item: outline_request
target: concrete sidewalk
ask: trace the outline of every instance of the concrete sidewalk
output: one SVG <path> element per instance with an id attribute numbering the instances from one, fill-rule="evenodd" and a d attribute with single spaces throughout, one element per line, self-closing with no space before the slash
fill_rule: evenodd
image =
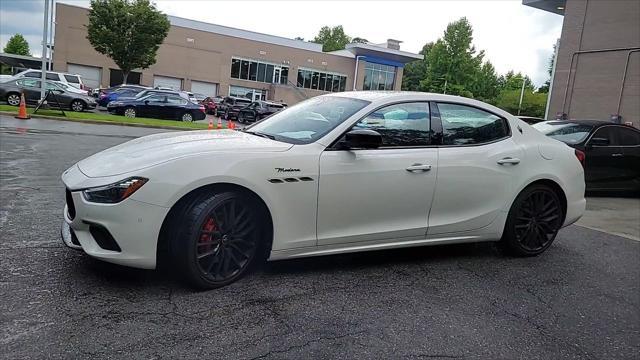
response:
<path id="1" fill-rule="evenodd" d="M 601 231 L 635 240 L 640 241 L 640 199 L 636 198 L 587 197 L 587 208 L 585 214 L 576 224 L 577 225 Z"/>

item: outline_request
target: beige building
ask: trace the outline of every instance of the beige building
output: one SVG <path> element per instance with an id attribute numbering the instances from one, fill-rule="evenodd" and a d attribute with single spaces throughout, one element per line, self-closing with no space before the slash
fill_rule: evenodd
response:
<path id="1" fill-rule="evenodd" d="M 168 36 L 158 50 L 155 64 L 149 68 L 129 74 L 128 83 L 137 83 L 148 86 L 161 86 L 201 93 L 208 96 L 219 95 L 243 96 L 284 102 L 290 104 L 328 92 L 370 89 L 387 90 L 400 90 L 404 64 L 422 58 L 422 55 L 400 51 L 400 41 L 390 39 L 384 44 L 349 44 L 345 50 L 326 53 L 321 51 L 323 45 L 170 16 L 171 27 Z M 55 49 L 53 60 L 54 70 L 82 74 L 84 83 L 91 87 L 105 87 L 122 83 L 122 73 L 111 59 L 95 51 L 87 39 L 88 9 L 71 5 L 58 3 L 56 10 Z"/>
<path id="2" fill-rule="evenodd" d="M 572 119 L 594 119 L 605 120 L 610 119 L 624 123 L 631 123 L 636 127 L 640 127 L 640 0 L 523 0 L 523 4 L 564 16 L 563 25 L 552 84 L 547 118 L 565 117 Z"/>

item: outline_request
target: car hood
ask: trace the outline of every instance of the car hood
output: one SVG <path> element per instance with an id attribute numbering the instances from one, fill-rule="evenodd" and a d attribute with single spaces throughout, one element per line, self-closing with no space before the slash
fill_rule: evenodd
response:
<path id="1" fill-rule="evenodd" d="M 293 145 L 268 139 L 237 131 L 228 130 L 185 131 L 156 134 L 138 138 L 95 154 L 79 162 L 78 166 L 81 172 L 89 177 L 105 177 L 128 173 L 177 159 L 194 155 L 215 152 L 227 152 L 231 154 L 242 152 L 276 152 L 289 150 Z"/>

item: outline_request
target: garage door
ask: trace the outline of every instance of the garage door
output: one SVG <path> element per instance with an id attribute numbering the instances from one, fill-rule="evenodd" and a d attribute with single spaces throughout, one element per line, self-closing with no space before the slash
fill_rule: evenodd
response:
<path id="1" fill-rule="evenodd" d="M 213 83 L 204 82 L 198 81 L 192 81 L 191 84 L 191 92 L 193 93 L 197 93 L 212 97 L 217 95 L 217 84 Z"/>
<path id="2" fill-rule="evenodd" d="M 153 82 L 154 87 L 158 87 L 169 88 L 175 90 L 181 90 L 182 88 L 182 79 L 170 77 L 160 76 L 154 76 L 154 84 Z"/>
<path id="3" fill-rule="evenodd" d="M 67 72 L 73 74 L 77 74 L 81 76 L 83 84 L 88 87 L 92 89 L 99 88 L 101 83 L 101 75 L 102 71 L 101 68 L 89 66 L 73 64 L 68 64 L 67 68 Z"/>

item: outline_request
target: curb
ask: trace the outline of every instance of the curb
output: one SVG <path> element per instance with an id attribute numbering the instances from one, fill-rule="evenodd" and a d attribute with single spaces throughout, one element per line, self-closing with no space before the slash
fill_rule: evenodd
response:
<path id="1" fill-rule="evenodd" d="M 114 121 L 89 120 L 79 119 L 74 119 L 52 116 L 47 115 L 29 114 L 33 119 L 40 119 L 73 122 L 93 124 L 102 125 L 113 125 L 134 127 L 151 128 L 174 130 L 192 131 L 195 130 L 206 130 L 207 128 L 198 129 L 194 128 L 188 128 L 167 126 L 149 125 L 144 124 L 130 123 Z M 17 114 L 13 112 L 4 111 L 0 111 L 1 115 L 15 116 Z"/>

